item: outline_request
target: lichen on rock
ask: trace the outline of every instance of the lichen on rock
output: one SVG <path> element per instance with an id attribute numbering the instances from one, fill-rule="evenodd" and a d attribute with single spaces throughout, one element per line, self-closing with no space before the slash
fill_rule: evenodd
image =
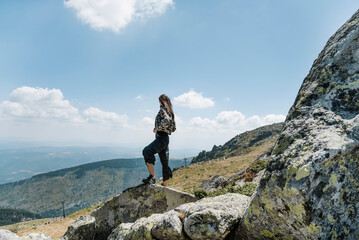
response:
<path id="1" fill-rule="evenodd" d="M 265 175 L 261 181 L 258 191 L 246 212 L 238 230 L 242 239 L 359 239 L 359 204 L 359 144 L 358 131 L 359 125 L 359 11 L 357 11 L 329 40 L 305 79 L 294 103 L 289 112 L 283 129 L 272 153 Z"/>

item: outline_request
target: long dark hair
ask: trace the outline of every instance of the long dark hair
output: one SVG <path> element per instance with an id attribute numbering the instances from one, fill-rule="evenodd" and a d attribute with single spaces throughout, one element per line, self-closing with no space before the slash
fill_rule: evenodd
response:
<path id="1" fill-rule="evenodd" d="M 175 115 L 173 111 L 172 106 L 170 99 L 166 94 L 162 94 L 159 98 L 159 100 L 161 104 L 161 105 L 165 106 L 168 111 L 170 112 L 172 119 L 173 120 L 175 119 Z"/>

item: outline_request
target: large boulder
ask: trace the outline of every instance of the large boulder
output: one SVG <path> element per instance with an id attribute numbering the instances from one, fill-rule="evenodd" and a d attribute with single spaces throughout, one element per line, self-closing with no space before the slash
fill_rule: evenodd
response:
<path id="1" fill-rule="evenodd" d="M 226 184 L 226 180 L 222 176 L 218 175 L 212 178 L 213 179 L 203 181 L 201 185 L 200 184 L 200 188 L 202 188 L 207 191 L 212 191 L 214 190 L 223 188 Z"/>
<path id="2" fill-rule="evenodd" d="M 172 210 L 162 215 L 162 217 L 151 230 L 152 235 L 157 239 L 164 240 L 183 240 L 188 239 L 185 235 L 183 231 L 183 226 L 182 222 L 181 217 L 183 217 L 179 212 Z"/>
<path id="3" fill-rule="evenodd" d="M 246 212 L 238 231 L 243 239 L 359 239 L 359 146 L 359 10 L 329 39 L 324 49 L 320 54 L 302 85 L 294 104 L 290 110 L 286 120 L 285 125 L 273 150 L 265 175 L 261 181 L 258 191 Z"/>
<path id="4" fill-rule="evenodd" d="M 52 240 L 52 238 L 50 235 L 38 233 L 33 233 L 25 235 L 21 237 L 20 237 L 16 234 L 8 230 L 2 229 L 0 229 L 0 240 Z"/>
<path id="5" fill-rule="evenodd" d="M 154 214 L 150 216 L 150 217 L 138 219 L 135 223 L 124 223 L 117 227 L 111 234 L 108 239 L 109 240 L 133 240 L 137 239 L 146 240 L 153 240 L 154 238 L 152 237 L 151 230 L 162 217 L 162 215 L 160 214 Z"/>
<path id="6" fill-rule="evenodd" d="M 226 236 L 240 220 L 249 204 L 250 200 L 250 197 L 244 195 L 232 193 L 228 193 L 228 194 L 212 197 L 202 199 L 198 202 L 185 204 L 178 207 L 174 210 L 183 214 L 184 218 L 184 232 L 193 240 L 213 240 L 224 239 Z"/>
<path id="7" fill-rule="evenodd" d="M 108 200 L 99 208 L 94 211 L 90 216 L 94 219 L 90 221 L 81 221 L 74 226 L 70 226 L 68 232 L 64 235 L 63 239 L 89 239 L 90 234 L 93 234 L 94 239 L 98 240 L 107 239 L 113 230 L 122 223 L 133 223 L 138 219 L 149 216 L 155 213 L 162 213 L 170 210 L 182 204 L 197 201 L 197 199 L 192 195 L 169 188 L 156 185 L 146 184 L 148 185 L 141 184 L 139 186 L 127 189 L 120 194 Z M 77 236 L 77 238 L 72 237 Z"/>
<path id="8" fill-rule="evenodd" d="M 52 240 L 52 237 L 51 236 L 47 234 L 36 233 L 32 233 L 21 237 L 20 240 Z"/>
<path id="9" fill-rule="evenodd" d="M 239 222 L 250 202 L 250 197 L 244 195 L 232 193 L 228 194 L 212 197 L 202 199 L 196 202 L 184 204 L 174 209 L 163 214 L 154 214 L 149 217 L 140 219 L 133 223 L 124 223 L 119 225 L 110 235 L 109 240 L 121 240 L 144 239 L 150 240 L 154 239 L 165 240 L 184 240 L 188 239 L 197 240 L 217 240 L 224 239 Z"/>
<path id="10" fill-rule="evenodd" d="M 0 229 L 0 240 L 20 240 L 20 237 L 14 233 L 8 230 L 2 229 Z"/>
<path id="11" fill-rule="evenodd" d="M 91 216 L 80 216 L 68 229 L 64 236 L 60 239 L 63 240 L 89 240 L 94 239 L 95 233 L 95 218 Z"/>

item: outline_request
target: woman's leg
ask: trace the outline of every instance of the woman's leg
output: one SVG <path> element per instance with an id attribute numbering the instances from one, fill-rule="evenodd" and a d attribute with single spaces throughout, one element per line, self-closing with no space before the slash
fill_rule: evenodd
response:
<path id="1" fill-rule="evenodd" d="M 154 164 L 153 164 L 146 162 L 146 165 L 148 169 L 150 175 L 155 179 L 155 177 Z"/>
<path id="2" fill-rule="evenodd" d="M 160 152 L 165 146 L 165 143 L 159 139 L 158 135 L 156 135 L 156 139 L 150 144 L 143 149 L 143 156 L 150 175 L 151 175 L 154 180 L 155 178 L 155 173 L 154 169 L 155 159 L 155 154 Z"/>
<path id="3" fill-rule="evenodd" d="M 165 149 L 160 152 L 159 153 L 160 160 L 162 165 L 162 171 L 163 181 L 163 185 L 166 186 L 168 185 L 168 179 L 172 177 L 172 172 L 169 166 L 169 151 L 168 144 Z"/>

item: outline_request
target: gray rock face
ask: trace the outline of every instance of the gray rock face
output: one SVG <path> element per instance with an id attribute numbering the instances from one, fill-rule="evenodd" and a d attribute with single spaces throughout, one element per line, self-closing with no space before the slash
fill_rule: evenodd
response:
<path id="1" fill-rule="evenodd" d="M 65 234 L 61 239 L 62 240 L 89 240 L 94 239 L 95 235 L 95 218 L 91 216 L 81 216 L 70 226 L 69 226 L 68 230 Z"/>
<path id="2" fill-rule="evenodd" d="M 272 152 L 271 158 L 264 177 L 261 181 L 258 191 L 246 212 L 239 229 L 241 236 L 245 239 L 359 239 L 359 144 L 359 19 L 359 10 L 329 40 L 324 49 L 320 54 L 302 85 L 295 102 L 290 110 L 282 132 Z"/>
<path id="3" fill-rule="evenodd" d="M 52 240 L 51 236 L 50 235 L 37 233 L 33 233 L 20 237 L 14 233 L 8 230 L 2 229 L 0 229 L 0 240 Z"/>
<path id="4" fill-rule="evenodd" d="M 91 215 L 93 219 L 87 221 L 88 219 L 81 220 L 73 226 L 69 226 L 69 231 L 64 235 L 64 239 L 76 239 L 72 237 L 77 236 L 77 239 L 89 239 L 93 236 L 95 240 L 107 239 L 114 229 L 122 223 L 132 223 L 141 218 L 150 216 L 155 213 L 162 213 L 170 210 L 182 204 L 197 201 L 197 199 L 192 195 L 169 188 L 155 185 L 139 185 L 139 186 L 127 189 L 120 194 L 112 198 L 99 208 L 94 211 Z M 80 230 L 82 229 L 88 229 L 87 232 Z"/>
<path id="5" fill-rule="evenodd" d="M 155 226 L 157 222 L 161 220 L 162 216 L 161 214 L 154 214 L 149 217 L 145 218 L 142 218 L 138 220 L 134 223 L 125 223 L 116 228 L 109 237 L 108 240 L 133 240 L 137 239 L 146 240 L 150 240 L 154 239 L 151 233 L 151 229 Z"/>
<path id="6" fill-rule="evenodd" d="M 230 232 L 234 225 L 239 222 L 250 202 L 250 197 L 240 194 L 228 193 L 228 194 L 217 196 L 218 197 L 205 198 L 195 203 L 183 204 L 174 210 L 184 214 L 184 230 L 189 237 L 194 240 L 202 240 L 207 239 L 209 240 L 224 239 L 226 235 Z"/>
<path id="7" fill-rule="evenodd" d="M 198 240 L 215 240 L 224 239 L 228 234 L 240 220 L 251 199 L 247 196 L 239 194 L 230 193 L 224 195 L 202 199 L 194 203 L 188 203 L 180 206 L 171 211 L 161 214 L 154 214 L 147 218 L 142 218 L 133 223 L 124 223 L 118 226 L 108 239 L 110 240 L 150 239 L 169 240 L 183 240 L 187 239 Z"/>
<path id="8" fill-rule="evenodd" d="M 20 240 L 52 240 L 52 237 L 50 235 L 37 233 L 32 233 L 21 237 Z"/>
<path id="9" fill-rule="evenodd" d="M 8 230 L 2 229 L 0 229 L 0 240 L 20 240 L 20 237 L 14 233 Z"/>
<path id="10" fill-rule="evenodd" d="M 183 240 L 188 239 L 185 235 L 183 231 L 183 226 L 182 222 L 180 218 L 180 213 L 176 211 L 172 210 L 162 215 L 162 217 L 151 230 L 152 236 L 153 236 L 157 239 L 164 240 Z"/>
<path id="11" fill-rule="evenodd" d="M 207 191 L 211 191 L 217 189 L 223 188 L 226 184 L 226 181 L 222 176 L 218 175 L 209 180 L 203 181 L 203 182 L 200 186 L 200 188 L 202 188 Z"/>

